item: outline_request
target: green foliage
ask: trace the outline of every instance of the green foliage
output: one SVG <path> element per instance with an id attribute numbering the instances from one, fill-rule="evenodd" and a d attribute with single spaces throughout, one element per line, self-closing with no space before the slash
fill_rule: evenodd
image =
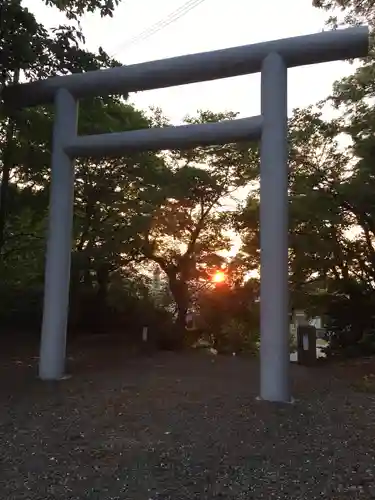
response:
<path id="1" fill-rule="evenodd" d="M 42 107 L 25 110 L 7 119 L 6 110 L 3 106 L 0 124 L 0 139 L 3 152 L 2 161 L 0 272 L 2 282 L 0 315 L 4 323 L 14 327 L 21 326 L 19 319 L 30 317 L 29 309 L 36 313 L 26 324 L 31 328 L 39 326 L 42 301 L 46 223 L 47 219 L 53 109 Z M 155 156 L 141 155 L 137 157 L 123 158 L 119 161 L 77 162 L 76 170 L 75 247 L 73 256 L 71 326 L 77 321 L 84 326 L 94 316 L 110 308 L 113 322 L 120 321 L 117 309 L 109 306 L 113 296 L 109 292 L 111 273 L 116 273 L 129 259 L 124 256 L 134 234 L 129 232 L 123 212 L 127 212 L 138 196 L 137 186 L 129 190 L 129 185 L 140 183 L 145 171 L 158 162 Z M 33 14 L 23 7 L 21 1 L 11 1 L 2 6 L 0 47 L 1 51 L 0 67 L 4 84 L 11 82 L 16 72 L 21 68 L 23 78 L 32 79 L 80 71 L 86 71 L 117 65 L 100 49 L 97 55 L 82 48 L 83 36 L 77 26 L 62 26 L 49 31 L 37 22 Z M 80 108 L 79 132 L 85 134 L 135 129 L 147 127 L 151 124 L 143 115 L 116 97 L 82 100 Z M 59 8 L 66 11 L 70 20 L 95 8 L 102 8 L 101 14 L 109 14 L 117 2 L 85 1 L 59 3 Z M 145 301 L 143 297 L 135 296 L 130 310 L 135 311 L 134 301 Z M 91 304 L 83 315 L 82 301 Z M 97 314 L 91 314 L 98 302 Z"/>
<path id="2" fill-rule="evenodd" d="M 0 285 L 0 314 L 1 326 L 0 333 L 6 333 L 11 334 L 16 331 L 38 332 L 41 324 L 42 314 L 43 287 L 39 285 L 29 285 L 27 286 L 23 283 L 19 285 L 6 283 Z"/>
<path id="3" fill-rule="evenodd" d="M 57 75 L 97 69 L 117 65 L 118 63 L 110 58 L 101 48 L 97 55 L 82 48 L 84 38 L 82 32 L 75 26 L 67 25 L 58 27 L 50 31 L 46 30 L 44 26 L 37 22 L 34 15 L 22 6 L 21 0 L 14 0 L 3 3 L 1 12 L 0 61 L 0 70 L 2 77 L 2 84 L 10 84 L 14 71 L 22 70 L 24 77 L 29 80 Z M 84 2 L 73 2 L 77 4 Z"/>
<path id="4" fill-rule="evenodd" d="M 236 354 L 240 354 L 244 353 L 253 355 L 257 353 L 259 338 L 259 334 L 257 330 L 252 332 L 248 330 L 248 325 L 235 318 L 232 318 L 222 325 L 219 331 L 212 334 L 214 348 L 220 353 L 229 354 L 235 353 Z"/>
<path id="5" fill-rule="evenodd" d="M 141 343 L 143 327 L 148 327 L 150 340 L 155 344 L 162 342 L 164 332 L 170 330 L 173 324 L 172 317 L 167 311 L 156 306 L 149 293 L 149 284 L 146 279 L 135 271 L 131 272 L 119 271 L 111 275 L 104 303 L 99 283 L 95 283 L 91 286 L 81 286 L 80 291 L 71 302 L 70 315 L 70 329 L 79 333 L 86 332 L 93 334 L 99 333 L 121 332 L 130 342 Z"/>
<path id="6" fill-rule="evenodd" d="M 375 299 L 374 291 L 363 289 L 362 285 L 354 280 L 346 285 L 347 287 L 346 294 L 337 292 L 331 293 L 326 302 L 327 306 L 326 311 L 327 319 L 326 326 L 329 343 L 328 349 L 326 351 L 328 356 L 339 356 L 354 357 L 364 355 L 375 354 L 375 317 L 374 313 Z"/>
<path id="7" fill-rule="evenodd" d="M 160 175 L 159 188 L 152 187 L 152 194 L 149 189 L 143 192 L 145 199 L 153 201 L 148 214 L 147 223 L 139 240 L 139 248 L 144 257 L 157 263 L 167 276 L 171 292 L 176 304 L 177 322 L 184 331 L 186 314 L 193 301 L 194 290 L 207 280 L 212 269 L 221 265 L 224 260 L 220 253 L 230 249 L 230 239 L 226 233 L 231 227 L 231 211 L 226 206 L 232 201 L 234 193 L 246 185 L 251 177 L 256 177 L 257 157 L 250 144 L 240 145 L 215 146 L 184 151 L 173 151 L 164 156 L 165 168 L 159 170 Z M 186 123 L 203 123 L 235 118 L 236 114 L 232 113 L 215 114 L 207 111 L 200 111 L 197 117 L 186 117 Z M 155 119 L 165 126 L 166 120 L 158 113 Z"/>
<path id="8" fill-rule="evenodd" d="M 338 10 L 342 15 L 340 17 L 336 15 L 331 16 L 328 20 L 328 24 L 335 27 L 339 24 L 354 25 L 361 24 L 367 22 L 373 27 L 375 23 L 375 0 L 313 0 L 312 2 L 313 6 L 328 11 L 334 11 Z"/>
<path id="9" fill-rule="evenodd" d="M 98 11 L 102 17 L 108 16 L 112 17 L 115 9 L 119 4 L 121 0 L 44 0 L 46 5 L 54 6 L 65 13 L 69 19 L 76 19 L 88 12 L 91 13 Z"/>
<path id="10" fill-rule="evenodd" d="M 373 352 L 373 315 L 371 310 L 374 299 L 374 260 L 375 214 L 372 200 L 373 186 L 374 119 L 373 114 L 374 80 L 373 60 L 370 56 L 350 77 L 335 83 L 331 96 L 316 109 L 296 110 L 290 122 L 290 212 L 291 216 L 290 239 L 290 265 L 291 307 L 302 307 L 312 314 L 325 315 L 330 341 L 329 353 L 361 354 Z M 368 23 L 374 26 L 373 1 L 339 0 L 317 0 L 312 3 L 317 7 L 332 11 L 338 9 L 342 11 L 342 16 L 331 17 L 328 21 L 329 25 Z M 251 228 L 244 235 L 244 257 L 250 260 L 257 245 L 257 205 L 250 199 L 243 216 Z M 341 119 L 329 121 L 324 120 L 320 110 L 321 105 L 334 105 L 341 113 Z"/>
<path id="11" fill-rule="evenodd" d="M 371 351 L 370 344 L 362 341 L 365 335 L 367 339 L 373 330 L 371 308 L 367 303 L 374 300 L 374 227 L 375 215 L 372 194 L 372 164 L 371 153 L 363 146 L 374 137 L 358 131 L 355 121 L 336 120 L 329 122 L 325 121 L 320 110 L 311 108 L 304 110 L 296 110 L 290 121 L 289 136 L 290 150 L 289 154 L 290 172 L 289 184 L 290 200 L 290 270 L 291 308 L 304 308 L 308 313 L 327 317 L 331 347 L 330 352 L 339 350 L 348 352 L 349 347 L 362 353 Z M 259 207 L 257 199 L 252 196 L 237 220 L 238 226 L 242 232 L 242 258 L 249 268 L 255 269 L 259 263 Z M 351 134 L 353 146 L 345 150 L 339 146 L 338 140 L 341 133 Z"/>
<path id="12" fill-rule="evenodd" d="M 220 285 L 202 294 L 198 302 L 199 312 L 199 328 L 206 340 L 220 353 L 230 354 L 234 353 L 238 354 L 242 353 L 253 354 L 257 352 L 259 340 L 259 284 L 257 280 L 249 280 L 245 284 L 236 286 Z"/>

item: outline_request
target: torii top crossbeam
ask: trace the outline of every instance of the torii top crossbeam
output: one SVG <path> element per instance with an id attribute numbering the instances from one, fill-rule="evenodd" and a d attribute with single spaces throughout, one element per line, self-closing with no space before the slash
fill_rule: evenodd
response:
<path id="1" fill-rule="evenodd" d="M 282 57 L 287 67 L 293 67 L 367 56 L 369 40 L 369 31 L 367 26 L 361 26 L 308 35 L 200 53 L 107 69 L 54 77 L 40 81 L 7 87 L 3 93 L 5 101 L 10 105 L 20 107 L 51 103 L 58 89 L 65 88 L 76 98 L 126 93 L 167 87 L 257 73 L 261 70 L 262 62 L 269 53 L 276 52 Z"/>

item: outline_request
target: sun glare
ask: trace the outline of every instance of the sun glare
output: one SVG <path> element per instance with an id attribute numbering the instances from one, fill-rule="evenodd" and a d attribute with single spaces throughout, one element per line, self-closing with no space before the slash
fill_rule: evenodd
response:
<path id="1" fill-rule="evenodd" d="M 225 281 L 226 277 L 224 272 L 222 271 L 217 271 L 213 276 L 212 280 L 213 280 L 214 283 L 221 283 Z"/>

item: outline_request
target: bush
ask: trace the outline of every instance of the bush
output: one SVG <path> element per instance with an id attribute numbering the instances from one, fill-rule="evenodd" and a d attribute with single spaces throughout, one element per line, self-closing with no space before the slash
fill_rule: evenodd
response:
<path id="1" fill-rule="evenodd" d="M 203 333 L 203 337 L 220 353 L 249 353 L 253 354 L 258 351 L 259 339 L 259 304 L 256 300 L 257 296 L 257 287 L 250 281 L 243 286 L 229 287 L 224 287 L 218 288 L 207 293 L 201 300 L 200 305 L 199 326 Z"/>
<path id="2" fill-rule="evenodd" d="M 326 310 L 326 326 L 328 346 L 325 350 L 327 356 L 353 357 L 364 356 L 375 354 L 375 293 L 364 290 L 361 290 L 358 285 L 353 287 L 350 294 L 333 294 L 327 297 L 328 303 Z"/>
<path id="3" fill-rule="evenodd" d="M 242 353 L 251 354 L 256 354 L 258 350 L 259 340 L 259 332 L 255 331 L 251 332 L 248 325 L 235 318 L 230 318 L 222 326 L 218 332 L 211 335 L 213 342 L 213 346 L 219 353 L 228 354 L 234 353 L 238 354 Z"/>
<path id="4" fill-rule="evenodd" d="M 29 331 L 39 331 L 42 318 L 43 296 L 43 288 L 40 286 L 29 287 L 26 289 L 20 286 L 3 285 L 0 289 L 0 320 L 3 331 L 14 331 L 27 329 Z"/>
<path id="5" fill-rule="evenodd" d="M 149 342 L 156 346 L 160 343 L 162 338 L 167 336 L 165 332 L 169 332 L 172 326 L 172 318 L 168 312 L 156 306 L 150 299 L 130 294 L 126 288 L 122 289 L 110 289 L 105 303 L 93 288 L 81 291 L 71 303 L 70 314 L 70 326 L 76 333 L 85 332 L 94 334 L 101 333 L 121 332 L 128 338 L 129 342 L 137 343 L 142 341 L 142 328 L 147 326 Z"/>
<path id="6" fill-rule="evenodd" d="M 71 298 L 69 312 L 69 332 L 76 336 L 82 334 L 91 334 L 122 333 L 130 343 L 137 343 L 142 342 L 142 328 L 147 325 L 149 332 L 149 344 L 159 348 L 173 339 L 173 321 L 171 316 L 167 311 L 156 307 L 154 303 L 147 298 L 130 295 L 126 289 L 120 290 L 110 290 L 107 301 L 103 302 L 94 288 L 86 288 L 82 287 Z M 26 287 L 8 285 L 0 287 L 0 320 L 3 333 L 26 330 L 30 332 L 39 332 L 41 328 L 43 304 L 43 286 Z"/>

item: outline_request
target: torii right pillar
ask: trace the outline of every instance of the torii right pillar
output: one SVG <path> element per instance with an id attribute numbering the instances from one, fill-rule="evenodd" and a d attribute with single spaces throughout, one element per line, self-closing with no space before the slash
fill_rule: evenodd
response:
<path id="1" fill-rule="evenodd" d="M 261 300 L 260 399 L 277 402 L 291 402 L 289 339 L 288 255 L 288 140 L 287 95 L 287 67 L 282 57 L 274 51 L 264 59 L 261 71 L 261 110 L 263 118 L 263 125 L 261 141 L 260 192 L 260 239 L 261 261 Z"/>

